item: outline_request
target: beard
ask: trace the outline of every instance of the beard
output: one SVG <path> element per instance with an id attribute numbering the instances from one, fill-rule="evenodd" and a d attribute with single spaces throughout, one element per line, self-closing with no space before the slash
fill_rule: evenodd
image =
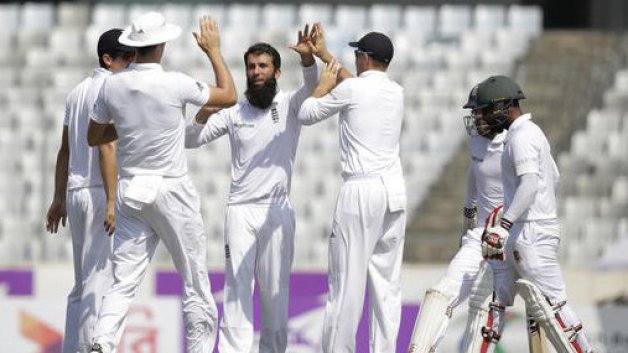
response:
<path id="1" fill-rule="evenodd" d="M 247 89 L 245 95 L 250 104 L 260 109 L 267 109 L 272 103 L 275 96 L 277 92 L 277 82 L 275 77 L 270 77 L 260 86 L 255 86 L 247 77 Z"/>

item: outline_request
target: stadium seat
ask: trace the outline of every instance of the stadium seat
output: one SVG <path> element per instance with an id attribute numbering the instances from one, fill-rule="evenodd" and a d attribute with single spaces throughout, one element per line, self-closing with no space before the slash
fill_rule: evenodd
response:
<path id="1" fill-rule="evenodd" d="M 455 36 L 470 28 L 471 24 L 471 10 L 469 6 L 463 5 L 442 5 L 439 10 L 438 15 L 438 26 L 440 34 L 446 37 Z"/>
<path id="2" fill-rule="evenodd" d="M 180 26 L 183 31 L 182 35 L 190 35 L 185 33 L 196 29 L 198 26 L 198 18 L 192 16 L 192 8 L 189 4 L 181 3 L 164 3 L 160 10 L 164 15 L 167 20 Z"/>
<path id="3" fill-rule="evenodd" d="M 91 25 L 96 26 L 98 33 L 113 28 L 123 28 L 128 25 L 126 16 L 127 10 L 125 5 L 121 4 L 114 4 L 102 2 L 99 2 L 94 4 L 92 12 Z"/>
<path id="4" fill-rule="evenodd" d="M 268 3 L 263 6 L 262 11 L 262 16 L 263 26 L 267 29 L 282 31 L 284 31 L 289 28 L 293 28 L 295 25 L 301 27 L 303 24 L 295 22 L 296 16 L 296 7 L 293 5 Z"/>
<path id="5" fill-rule="evenodd" d="M 419 33 L 423 33 L 427 36 L 432 35 L 436 30 L 437 12 L 435 7 L 427 6 L 407 6 L 404 10 L 404 29 L 409 32 Z"/>
<path id="6" fill-rule="evenodd" d="M 243 31 L 253 32 L 258 30 L 260 25 L 260 17 L 261 9 L 259 6 L 252 4 L 231 4 L 227 9 L 228 26 L 233 30 L 237 29 Z"/>
<path id="7" fill-rule="evenodd" d="M 4 3 L 0 5 L 0 21 L 3 25 L 3 34 L 0 36 L 4 36 L 5 34 L 10 35 L 18 31 L 20 24 L 20 6 L 16 3 Z"/>
<path id="8" fill-rule="evenodd" d="M 507 22 L 510 29 L 536 35 L 542 31 L 543 27 L 543 16 L 541 8 L 537 6 L 531 6 L 511 5 L 507 11 Z"/>
<path id="9" fill-rule="evenodd" d="M 54 7 L 52 3 L 32 3 L 28 2 L 21 6 L 20 23 L 21 28 L 30 30 L 44 32 L 52 29 L 55 24 L 55 18 Z"/>
<path id="10" fill-rule="evenodd" d="M 505 10 L 503 6 L 497 5 L 486 5 L 478 4 L 473 11 L 474 29 L 482 31 L 495 31 L 501 29 L 505 24 Z"/>
<path id="11" fill-rule="evenodd" d="M 345 30 L 351 33 L 362 35 L 366 26 L 367 14 L 366 8 L 362 6 L 344 5 L 338 5 L 336 8 L 334 22 L 336 28 Z"/>
<path id="12" fill-rule="evenodd" d="M 195 7 L 192 11 L 192 24 L 194 24 L 190 27 L 194 29 L 198 28 L 198 20 L 201 16 L 208 15 L 215 19 L 218 23 L 221 29 L 224 29 L 228 24 L 227 14 L 227 10 L 226 5 L 220 4 L 216 4 L 209 4 L 199 5 Z"/>
<path id="13" fill-rule="evenodd" d="M 333 10 L 331 5 L 325 4 L 304 3 L 299 6 L 298 13 L 299 24 L 303 24 L 308 23 L 312 24 L 318 22 L 322 24 L 325 28 L 332 25 L 333 17 Z"/>
<path id="14" fill-rule="evenodd" d="M 71 28 L 76 31 L 89 25 L 89 19 L 90 9 L 87 3 L 67 2 L 60 2 L 57 6 L 57 26 L 63 28 Z"/>
<path id="15" fill-rule="evenodd" d="M 402 9 L 400 5 L 388 4 L 373 4 L 368 11 L 369 23 L 369 30 L 386 33 L 392 37 L 395 32 L 400 28 L 402 21 Z"/>

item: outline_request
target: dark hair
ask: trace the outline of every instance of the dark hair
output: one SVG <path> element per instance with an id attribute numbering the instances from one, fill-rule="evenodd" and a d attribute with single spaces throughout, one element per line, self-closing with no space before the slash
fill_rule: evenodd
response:
<path id="1" fill-rule="evenodd" d="M 116 59 L 120 57 L 125 57 L 125 55 L 129 55 L 130 53 L 125 51 L 119 50 L 112 50 L 104 52 L 99 58 L 98 57 L 100 67 L 107 69 L 109 69 L 103 59 L 104 54 L 108 54 L 112 59 Z"/>
<path id="2" fill-rule="evenodd" d="M 136 52 L 137 56 L 144 56 L 152 54 L 153 50 L 154 52 L 160 44 L 156 44 L 158 45 L 154 45 L 142 47 L 136 47 Z"/>
<path id="3" fill-rule="evenodd" d="M 281 59 L 280 55 L 276 49 L 267 43 L 260 42 L 253 45 L 249 47 L 247 51 L 245 52 L 244 57 L 245 67 L 248 67 L 248 58 L 249 54 L 253 54 L 257 55 L 264 54 L 268 54 L 272 58 L 272 62 L 275 70 L 281 69 Z"/>

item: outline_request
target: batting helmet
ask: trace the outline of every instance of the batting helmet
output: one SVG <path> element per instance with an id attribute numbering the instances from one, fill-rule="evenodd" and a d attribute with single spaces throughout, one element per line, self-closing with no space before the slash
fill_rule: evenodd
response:
<path id="1" fill-rule="evenodd" d="M 482 108 L 497 104 L 501 102 L 511 102 L 520 100 L 526 98 L 523 92 L 517 83 L 507 76 L 492 76 L 483 81 L 477 86 L 476 99 L 477 108 Z"/>
<path id="2" fill-rule="evenodd" d="M 503 131 L 507 124 L 508 120 L 508 109 L 514 106 L 518 106 L 518 101 L 526 98 L 523 92 L 517 83 L 507 76 L 491 76 L 477 85 L 476 106 L 472 109 L 481 109 L 483 119 L 490 128 L 492 133 L 499 133 Z"/>

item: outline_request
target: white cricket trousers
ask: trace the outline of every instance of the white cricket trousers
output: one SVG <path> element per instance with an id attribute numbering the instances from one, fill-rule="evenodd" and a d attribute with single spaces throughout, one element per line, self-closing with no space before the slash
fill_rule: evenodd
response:
<path id="1" fill-rule="evenodd" d="M 461 246 L 449 265 L 445 276 L 434 286 L 446 292 L 451 298 L 449 304 L 449 308 L 453 309 L 469 297 L 480 267 L 480 264 L 483 260 L 481 249 L 481 237 L 485 227 L 476 227 L 468 230 L 461 238 Z M 442 324 L 434 340 L 436 347 L 444 337 L 450 321 L 450 318 L 445 311 L 442 314 Z"/>
<path id="2" fill-rule="evenodd" d="M 329 243 L 328 285 L 329 291 L 326 306 L 323 333 L 323 353 L 352 353 L 355 349 L 355 337 L 362 312 L 366 285 L 368 285 L 369 307 L 369 333 L 370 353 L 392 353 L 396 351 L 397 338 L 401 314 L 401 298 L 400 279 L 406 219 L 405 209 L 395 212 L 389 212 L 386 190 L 380 178 L 364 178 L 345 181 L 341 187 L 337 201 Z"/>
<path id="3" fill-rule="evenodd" d="M 210 291 L 206 260 L 206 237 L 200 211 L 200 200 L 197 192 L 188 176 L 177 178 L 164 178 L 154 201 L 145 205 L 139 211 L 122 198 L 131 182 L 131 178 L 121 178 L 118 183 L 117 206 L 117 225 L 111 261 L 113 266 L 114 284 L 105 295 L 96 328 L 96 338 L 94 342 L 101 344 L 105 353 L 111 352 L 117 345 L 124 329 L 127 311 L 146 272 L 147 266 L 153 255 L 160 239 L 172 257 L 175 266 L 183 280 L 182 303 L 188 353 L 210 353 L 214 347 L 217 323 L 217 308 Z M 174 329 L 169 335 L 181 334 Z"/>
<path id="4" fill-rule="evenodd" d="M 542 221 L 516 222 L 510 231 L 506 246 L 506 261 L 490 260 L 494 272 L 495 290 L 499 302 L 507 306 L 512 306 L 516 294 L 515 281 L 519 278 L 525 278 L 535 284 L 553 306 L 567 300 L 565 284 L 558 259 L 558 255 L 560 240 L 560 226 L 558 220 L 546 220 Z M 571 307 L 568 302 L 561 310 L 561 315 L 565 324 L 569 326 L 581 322 Z M 583 348 L 591 347 L 584 333 L 580 333 L 577 340 Z M 497 320 L 497 325 L 503 325 L 503 316 Z"/>
<path id="5" fill-rule="evenodd" d="M 87 352 L 93 338 L 94 328 L 103 295 L 113 282 L 113 278 L 109 258 L 111 251 L 111 238 L 104 229 L 103 223 L 105 218 L 106 200 L 105 192 L 102 186 L 95 186 L 69 190 L 66 203 L 73 248 L 74 286 L 68 296 L 66 313 L 65 334 L 63 345 L 63 353 Z"/>
<path id="6" fill-rule="evenodd" d="M 260 294 L 262 309 L 262 322 L 259 353 L 282 353 L 286 351 L 287 341 L 289 282 L 294 250 L 295 220 L 294 212 L 288 201 L 279 204 L 267 205 L 257 204 L 245 204 L 229 205 L 226 213 L 225 240 L 225 280 L 222 321 L 220 326 L 219 353 L 246 353 L 251 351 L 254 342 L 253 313 L 253 300 L 254 282 L 256 278 Z"/>

